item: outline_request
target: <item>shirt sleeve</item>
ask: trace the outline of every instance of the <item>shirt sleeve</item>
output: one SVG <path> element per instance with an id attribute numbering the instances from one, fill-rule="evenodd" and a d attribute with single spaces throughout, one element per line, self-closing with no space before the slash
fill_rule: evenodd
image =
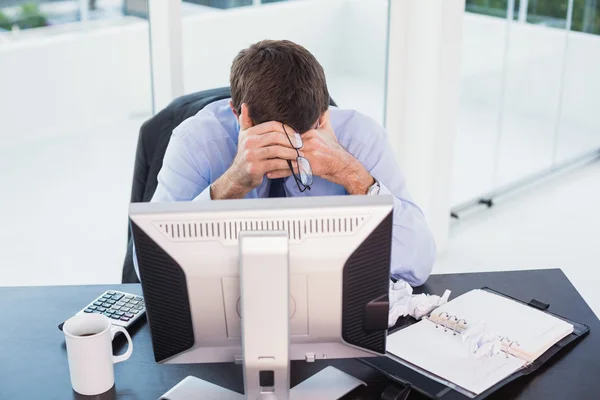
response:
<path id="1" fill-rule="evenodd" d="M 186 140 L 186 137 L 174 133 L 171 138 L 164 157 L 162 167 L 158 175 L 158 185 L 151 201 L 156 202 L 189 201 L 197 199 L 210 199 L 210 191 L 208 175 L 209 167 L 204 165 L 196 165 L 207 158 L 196 153 L 204 151 Z M 198 155 L 193 158 L 192 153 Z"/>
<path id="2" fill-rule="evenodd" d="M 193 144 L 186 141 L 185 137 L 174 132 L 167 147 L 163 161 L 163 165 L 158 175 L 158 183 L 157 188 L 152 198 L 151 202 L 193 201 L 211 200 L 209 180 L 205 176 L 209 170 L 207 165 L 197 165 L 203 157 L 192 158 L 192 152 L 196 153 L 204 150 L 196 148 Z M 139 279 L 139 269 L 134 243 L 133 248 L 133 262 L 136 273 Z"/>
<path id="3" fill-rule="evenodd" d="M 436 249 L 433 237 L 421 211 L 417 206 L 410 202 L 394 196 L 394 218 L 391 272 L 393 277 L 403 279 L 413 286 L 420 286 L 425 282 L 431 273 L 436 257 Z M 380 195 L 393 194 L 386 186 L 380 183 L 381 187 Z"/>
<path id="4" fill-rule="evenodd" d="M 194 201 L 207 201 L 212 200 L 211 193 L 211 189 L 210 191 L 211 186 L 210 185 L 204 189 L 199 195 L 194 198 Z"/>
<path id="5" fill-rule="evenodd" d="M 384 128 L 368 117 L 363 116 L 354 121 L 350 120 L 347 124 L 353 124 L 353 136 L 359 140 L 352 139 L 347 150 L 357 158 L 380 184 L 380 195 L 392 195 L 394 199 L 392 252 L 390 269 L 393 277 L 403 279 L 413 286 L 422 285 L 430 275 L 435 261 L 436 251 L 433 236 L 426 222 L 422 211 L 413 201 L 409 195 L 405 179 L 400 169 Z"/>

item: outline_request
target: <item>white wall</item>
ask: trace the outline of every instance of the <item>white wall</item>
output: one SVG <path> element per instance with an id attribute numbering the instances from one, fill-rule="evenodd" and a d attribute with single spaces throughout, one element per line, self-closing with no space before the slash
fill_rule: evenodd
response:
<path id="1" fill-rule="evenodd" d="M 340 18 L 342 22 L 341 31 L 337 33 L 340 39 L 339 43 L 341 56 L 337 70 L 343 73 L 367 77 L 378 84 L 384 84 L 387 46 L 388 0 L 352 0 L 344 2 L 341 12 Z"/>
<path id="2" fill-rule="evenodd" d="M 135 18 L 126 18 L 117 26 L 95 27 L 86 30 L 0 44 L 0 110 L 1 114 L 0 145 L 8 146 L 50 135 L 92 128 L 118 120 L 125 120 L 132 114 L 148 111 L 150 106 L 150 88 L 148 54 L 147 23 Z"/>
<path id="3" fill-rule="evenodd" d="M 190 92 L 228 85 L 231 62 L 237 53 L 251 44 L 264 39 L 288 39 L 307 47 L 321 63 L 328 74 L 335 74 L 338 70 L 338 61 L 341 55 L 339 50 L 341 39 L 339 33 L 342 21 L 339 14 L 343 1 L 317 2 L 313 0 L 270 4 L 259 7 L 242 7 L 208 15 L 195 15 L 184 18 L 183 28 L 185 92 Z"/>
<path id="4" fill-rule="evenodd" d="M 386 124 L 392 138 L 392 146 L 398 158 L 413 198 L 423 211 L 435 239 L 438 253 L 446 251 L 450 213 L 450 197 L 452 186 L 452 175 L 453 145 L 455 141 L 459 75 L 460 70 L 463 16 L 465 4 L 464 0 L 427 1 L 409 0 L 404 2 L 391 3 L 390 16 L 391 25 L 389 50 Z"/>

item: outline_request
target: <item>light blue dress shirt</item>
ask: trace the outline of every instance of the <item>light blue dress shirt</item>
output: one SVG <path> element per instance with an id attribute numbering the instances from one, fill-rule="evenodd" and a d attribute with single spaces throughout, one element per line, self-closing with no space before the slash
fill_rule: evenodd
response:
<path id="1" fill-rule="evenodd" d="M 381 185 L 380 194 L 392 194 L 394 198 L 394 216 L 391 272 L 395 277 L 404 279 L 413 286 L 423 284 L 430 274 L 435 258 L 435 243 L 422 213 L 409 196 L 404 178 L 396 161 L 384 129 L 371 119 L 355 111 L 330 107 L 330 120 L 339 143 L 362 164 Z M 210 184 L 218 179 L 230 166 L 236 156 L 239 130 L 236 117 L 231 110 L 228 99 L 210 104 L 194 116 L 186 120 L 175 129 L 170 140 L 158 178 L 158 185 L 151 202 L 192 201 L 210 201 Z M 285 189 L 288 196 L 348 195 L 344 188 L 316 176 L 310 190 L 300 193 L 294 180 L 291 176 L 285 180 Z M 269 180 L 265 178 L 262 184 L 248 193 L 247 198 L 263 198 L 269 195 Z"/>

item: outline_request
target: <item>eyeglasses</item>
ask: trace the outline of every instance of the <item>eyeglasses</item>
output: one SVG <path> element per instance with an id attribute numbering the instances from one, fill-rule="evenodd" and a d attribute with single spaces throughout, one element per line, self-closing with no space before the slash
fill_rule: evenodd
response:
<path id="1" fill-rule="evenodd" d="M 294 133 L 296 137 L 296 144 L 293 143 L 285 127 L 285 124 L 281 124 L 290 144 L 297 152 L 296 165 L 296 170 L 294 167 L 291 160 L 286 160 L 300 192 L 304 192 L 306 190 L 310 190 L 313 183 L 313 174 L 312 169 L 308 160 L 300 155 L 299 151 L 302 147 L 302 142 L 300 134 L 294 129 Z"/>

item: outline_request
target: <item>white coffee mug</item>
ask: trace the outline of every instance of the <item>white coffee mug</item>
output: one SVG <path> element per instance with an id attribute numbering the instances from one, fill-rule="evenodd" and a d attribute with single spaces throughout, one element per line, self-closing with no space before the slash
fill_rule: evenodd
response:
<path id="1" fill-rule="evenodd" d="M 63 327 L 67 351 L 71 382 L 74 391 L 82 395 L 96 395 L 106 392 L 114 386 L 114 364 L 127 360 L 132 355 L 133 345 L 129 333 L 122 327 L 112 325 L 109 318 L 100 314 L 84 313 L 73 317 L 66 321 Z M 112 341 L 117 332 L 122 332 L 128 340 L 128 349 L 123 355 L 114 356 L 112 350 Z"/>

